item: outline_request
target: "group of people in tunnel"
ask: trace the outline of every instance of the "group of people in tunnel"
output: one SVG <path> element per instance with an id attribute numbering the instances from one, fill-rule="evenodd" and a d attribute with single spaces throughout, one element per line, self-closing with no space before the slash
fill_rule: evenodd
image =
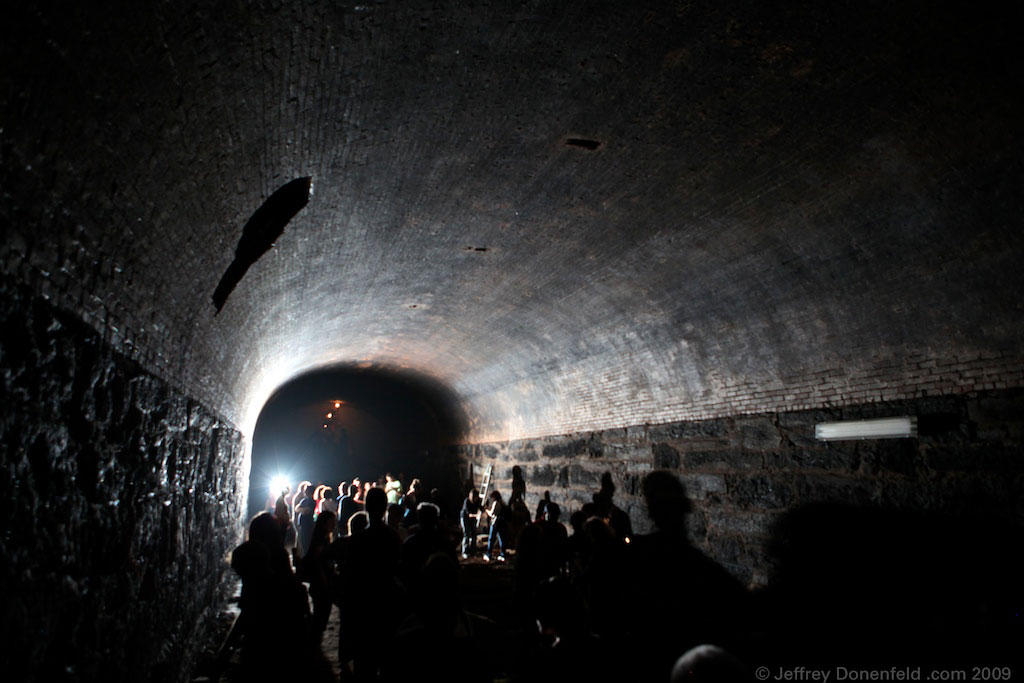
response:
<path id="1" fill-rule="evenodd" d="M 308 553 L 316 522 L 324 511 L 333 514 L 343 533 L 350 518 L 364 509 L 366 497 L 371 489 L 379 488 L 384 491 L 388 506 L 386 517 L 387 523 L 404 537 L 408 528 L 416 523 L 418 515 L 417 507 L 419 502 L 441 501 L 441 495 L 438 488 L 428 492 L 419 478 L 413 479 L 408 489 L 404 490 L 399 479 L 388 473 L 377 480 L 363 481 L 358 477 L 340 483 L 336 489 L 324 484 L 313 485 L 309 480 L 298 483 L 293 495 L 287 485 L 272 502 L 273 514 L 285 531 L 285 547 L 292 552 L 298 562 Z"/>
<path id="2" fill-rule="evenodd" d="M 734 578 L 687 542 L 685 519 L 689 506 L 681 481 L 669 472 L 653 472 L 643 481 L 643 491 L 655 532 L 634 536 L 630 517 L 614 504 L 612 478 L 607 474 L 593 500 L 570 514 L 571 535 L 561 521 L 561 508 L 546 491 L 532 512 L 526 506 L 522 477 L 514 477 L 509 501 L 493 490 L 485 503 L 471 482 L 458 515 L 461 535 L 436 491 L 429 493 L 418 479 L 405 492 L 390 473 L 379 482 L 346 482 L 332 500 L 328 488 L 302 482 L 294 496 L 280 495 L 273 513 L 264 510 L 251 521 L 248 540 L 234 551 L 231 564 L 243 581 L 237 632 L 241 637 L 241 679 L 260 680 L 289 675 L 296 653 L 305 663 L 306 677 L 321 681 L 333 679 L 320 647 L 333 604 L 339 608 L 338 651 L 343 680 L 395 680 L 409 677 L 409 666 L 437 669 L 446 680 L 491 680 L 491 672 L 509 672 L 517 680 L 606 680 L 612 673 L 633 679 L 666 680 L 675 659 L 697 645 L 715 643 L 700 651 L 701 671 L 741 671 L 739 662 L 725 650 L 737 644 L 735 625 L 742 623 L 745 590 Z M 512 628 L 496 634 L 493 622 L 464 611 L 459 577 L 466 564 L 484 566 L 491 558 L 497 570 L 504 558 L 512 557 Z M 490 521 L 482 564 L 476 557 L 481 516 Z"/>
<path id="3" fill-rule="evenodd" d="M 429 559 L 439 580 L 458 562 L 453 547 L 439 528 L 439 507 L 425 499 L 430 496 L 417 478 L 406 492 L 389 473 L 384 482 L 343 482 L 335 498 L 328 487 L 302 482 L 290 498 L 285 491 L 276 499 L 273 513 L 262 511 L 250 523 L 248 540 L 232 553 L 232 566 L 242 579 L 241 611 L 235 632 L 242 637 L 242 677 L 246 680 L 266 680 L 275 672 L 285 676 L 291 667 L 290 657 L 281 658 L 282 650 L 302 656 L 313 679 L 330 680 L 330 671 L 319 650 L 333 604 L 340 610 L 339 658 L 356 679 L 374 679 L 385 654 L 380 637 L 398 637 L 398 627 L 407 615 L 407 600 L 421 593 L 421 577 Z"/>

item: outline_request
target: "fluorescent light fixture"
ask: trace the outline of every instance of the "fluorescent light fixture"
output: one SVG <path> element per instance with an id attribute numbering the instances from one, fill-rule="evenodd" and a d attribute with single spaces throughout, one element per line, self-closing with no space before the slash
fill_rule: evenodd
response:
<path id="1" fill-rule="evenodd" d="M 913 416 L 856 421 L 848 421 L 816 424 L 815 429 L 815 438 L 822 441 L 839 440 L 866 439 L 907 438 L 917 436 L 917 418 Z"/>

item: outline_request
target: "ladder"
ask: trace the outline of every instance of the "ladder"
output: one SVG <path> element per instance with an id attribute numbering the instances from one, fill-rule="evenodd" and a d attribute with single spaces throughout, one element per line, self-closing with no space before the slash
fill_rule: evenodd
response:
<path id="1" fill-rule="evenodd" d="M 481 513 L 478 519 L 477 536 L 473 543 L 478 546 L 480 534 L 486 537 L 489 533 L 489 529 L 492 521 L 487 513 L 486 499 L 487 501 L 487 491 L 491 483 L 492 470 L 493 464 L 488 462 L 485 469 L 480 491 L 480 501 Z"/>
<path id="2" fill-rule="evenodd" d="M 481 502 L 486 501 L 487 490 L 491 482 L 491 478 L 493 463 L 488 463 L 485 469 L 482 483 L 480 491 Z"/>

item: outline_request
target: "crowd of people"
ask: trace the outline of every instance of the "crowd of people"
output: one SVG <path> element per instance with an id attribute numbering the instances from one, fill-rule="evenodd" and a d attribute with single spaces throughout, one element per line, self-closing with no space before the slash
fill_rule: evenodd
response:
<path id="1" fill-rule="evenodd" d="M 746 591 L 735 579 L 687 542 L 685 518 L 690 506 L 681 482 L 669 472 L 654 472 L 645 479 L 643 491 L 655 532 L 635 536 L 629 516 L 615 505 L 612 478 L 607 474 L 592 501 L 569 515 L 569 529 L 561 522 L 561 508 L 546 491 L 532 511 L 527 507 L 521 477 L 514 477 L 508 502 L 497 489 L 484 496 L 471 483 L 455 517 L 439 493 L 415 478 L 407 488 L 391 473 L 374 482 L 344 481 L 337 489 L 305 482 L 277 497 L 273 512 L 263 511 L 251 521 L 248 540 L 233 552 L 232 566 L 242 579 L 239 624 L 243 679 L 265 680 L 293 674 L 294 655 L 301 657 L 305 679 L 333 680 L 320 648 L 333 604 L 339 608 L 338 651 L 343 680 L 395 680 L 411 676 L 410 667 L 431 668 L 447 680 L 490 680 L 488 672 L 503 671 L 517 680 L 610 680 L 613 673 L 634 680 L 684 680 L 712 680 L 719 669 L 732 672 L 725 680 L 736 680 L 739 663 L 729 651 L 743 646 L 736 626 L 742 623 Z M 505 649 L 508 662 L 481 662 L 477 620 L 463 609 L 459 586 L 460 558 L 473 564 L 514 562 L 513 627 Z M 688 653 L 691 660 L 700 660 L 704 678 L 697 678 L 681 654 L 709 642 L 714 647 Z M 483 523 L 487 526 L 486 541 L 479 548 Z"/>

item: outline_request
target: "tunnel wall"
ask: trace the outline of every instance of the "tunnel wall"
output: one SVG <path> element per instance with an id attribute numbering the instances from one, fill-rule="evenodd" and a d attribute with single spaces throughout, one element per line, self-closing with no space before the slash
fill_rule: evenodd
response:
<path id="1" fill-rule="evenodd" d="M 587 431 L 601 431 L 628 425 L 704 420 L 744 414 L 762 414 L 882 401 L 900 401 L 932 396 L 1002 390 L 1024 386 L 1024 357 L 1014 349 L 977 351 L 967 348 L 951 352 L 921 352 L 908 348 L 869 352 L 822 370 L 780 376 L 766 369 L 777 365 L 769 356 L 750 351 L 749 369 L 730 380 L 711 368 L 688 376 L 683 383 L 667 369 L 665 359 L 650 353 L 609 355 L 585 371 L 568 372 L 557 378 L 539 377 L 502 387 L 488 396 L 473 396 L 474 403 L 489 407 L 492 414 L 503 416 L 502 424 L 475 423 L 473 441 L 479 443 Z M 725 357 L 724 342 L 705 358 Z M 771 344 L 761 347 L 758 352 L 771 354 Z M 672 342 L 665 342 L 665 348 L 672 348 Z"/>
<path id="2" fill-rule="evenodd" d="M 0 488 L 0 525 L 4 534 L 0 543 L 0 642 L 5 643 L 2 668 L 14 680 L 118 681 L 123 680 L 182 681 L 188 676 L 187 666 L 205 642 L 217 608 L 226 599 L 227 553 L 238 540 L 241 515 L 244 447 L 241 434 L 217 414 L 140 367 L 90 327 L 5 276 L 0 285 L 0 326 L 5 331 L 0 362 L 4 387 L 0 403 Z"/>
<path id="3" fill-rule="evenodd" d="M 562 508 L 562 521 L 592 498 L 603 472 L 611 472 L 616 488 L 614 503 L 629 514 L 636 533 L 649 531 L 640 488 L 644 475 L 658 468 L 677 472 L 695 505 L 689 521 L 692 540 L 744 582 L 756 586 L 767 584 L 773 567 L 768 549 L 774 522 L 786 511 L 809 503 L 841 503 L 859 507 L 917 511 L 1019 524 L 1024 517 L 1024 504 L 1016 494 L 1024 484 L 1024 390 L 1018 389 L 868 404 L 823 410 L 804 410 L 660 424 L 464 446 L 458 452 L 465 473 L 471 465 L 478 486 L 487 464 L 493 464 L 496 487 L 508 498 L 514 466 L 521 466 L 531 512 L 545 489 Z M 916 439 L 822 442 L 814 440 L 814 425 L 820 421 L 918 415 L 920 436 Z"/>

